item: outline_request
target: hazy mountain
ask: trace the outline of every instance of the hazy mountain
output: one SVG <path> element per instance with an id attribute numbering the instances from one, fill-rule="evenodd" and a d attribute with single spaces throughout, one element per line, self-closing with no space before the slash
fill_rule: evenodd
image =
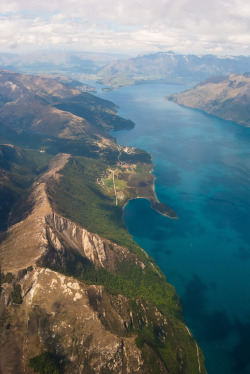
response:
<path id="1" fill-rule="evenodd" d="M 204 358 L 200 349 L 183 321 L 180 302 L 173 287 L 167 283 L 163 274 L 154 261 L 134 242 L 128 233 L 122 219 L 122 209 L 128 200 L 140 196 L 150 200 L 154 208 L 174 218 L 174 212 L 156 199 L 154 188 L 154 179 L 150 154 L 133 148 L 119 146 L 106 131 L 110 129 L 129 128 L 134 124 L 117 116 L 115 105 L 46 78 L 32 77 L 5 71 L 0 72 L 0 231 L 0 372 L 5 373 L 101 373 L 132 373 L 205 374 Z"/>
<path id="2" fill-rule="evenodd" d="M 36 52 L 24 53 L 20 54 L 0 53 L 0 68 L 12 70 L 17 72 L 33 74 L 55 72 L 63 72 L 66 74 L 75 75 L 79 76 L 81 74 L 93 74 L 102 67 L 119 58 L 126 58 L 127 55 L 98 53 L 69 51 L 68 52 L 56 51 L 38 51 Z"/>
<path id="3" fill-rule="evenodd" d="M 169 96 L 168 99 L 186 106 L 199 109 L 217 116 L 246 126 L 250 126 L 250 73 L 246 73 L 242 75 L 236 74 L 226 76 L 214 77 L 206 80 L 196 86 L 192 89 L 178 94 Z"/>
<path id="4" fill-rule="evenodd" d="M 195 56 L 197 55 L 179 55 L 172 52 L 159 52 L 161 53 L 147 54 L 133 58 L 118 60 L 110 63 L 98 72 L 100 80 L 106 85 L 114 87 L 118 87 L 124 85 L 138 83 L 149 80 L 157 80 L 162 79 L 171 82 L 180 83 L 194 81 L 198 82 L 210 76 L 235 73 L 244 73 L 250 70 L 250 56 L 234 56 L 220 57 L 213 55 Z"/>

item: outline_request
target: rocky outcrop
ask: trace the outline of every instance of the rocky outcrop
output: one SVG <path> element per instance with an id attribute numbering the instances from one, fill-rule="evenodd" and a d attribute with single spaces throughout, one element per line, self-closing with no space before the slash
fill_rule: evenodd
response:
<path id="1" fill-rule="evenodd" d="M 65 218 L 53 212 L 45 216 L 46 228 L 47 250 L 43 257 L 51 255 L 52 249 L 56 252 L 59 258 L 61 254 L 61 266 L 63 261 L 62 259 L 63 253 L 67 250 L 74 250 L 80 253 L 84 257 L 91 261 L 96 266 L 100 266 L 112 272 L 116 270 L 117 263 L 122 262 L 125 260 L 130 261 L 144 269 L 145 265 L 133 254 L 126 248 L 118 245 L 110 241 L 95 234 L 90 233 L 85 229 Z M 50 256 L 50 263 L 52 260 Z"/>
<path id="2" fill-rule="evenodd" d="M 136 323 L 137 316 L 133 314 L 129 301 L 124 297 L 111 297 L 105 292 L 102 286 L 88 286 L 72 278 L 61 275 L 48 269 L 36 269 L 26 275 L 21 281 L 23 296 L 23 303 L 18 307 L 11 303 L 8 308 L 8 316 L 1 327 L 2 332 L 0 346 L 0 354 L 1 358 L 0 373 L 34 373 L 28 366 L 29 359 L 37 355 L 43 350 L 53 352 L 62 358 L 62 365 L 65 373 L 80 373 L 84 372 L 95 373 L 107 372 L 117 374 L 124 373 L 151 373 L 152 371 L 146 362 L 141 349 L 136 346 L 135 339 L 136 335 L 128 333 L 126 327 L 129 322 L 124 321 L 124 316 L 129 321 Z M 6 311 L 6 301 L 10 290 L 5 286 L 0 302 L 0 318 Z M 158 358 L 158 373 L 169 373 Z M 154 352 L 148 345 L 146 349 L 150 355 L 156 356 Z M 144 319 L 149 319 L 145 307 L 142 303 L 140 307 L 145 309 Z M 161 315 L 162 326 L 167 323 Z"/>

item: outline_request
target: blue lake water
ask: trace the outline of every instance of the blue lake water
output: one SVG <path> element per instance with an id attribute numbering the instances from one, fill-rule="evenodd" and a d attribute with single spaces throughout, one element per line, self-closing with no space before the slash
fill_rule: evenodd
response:
<path id="1" fill-rule="evenodd" d="M 179 220 L 171 220 L 152 210 L 148 201 L 144 199 L 131 200 L 124 210 L 124 220 L 135 241 L 153 257 L 166 275 L 168 281 L 174 285 L 183 303 L 185 320 L 204 352 L 208 374 L 233 374 L 250 373 L 250 191 L 250 129 L 219 119 L 196 110 L 185 108 L 164 99 L 165 96 L 187 88 L 175 85 L 150 84 L 123 88 L 112 92 L 98 93 L 102 97 L 119 105 L 119 115 L 134 121 L 137 126 L 132 130 L 113 133 L 118 143 L 137 147 L 146 150 L 152 155 L 156 180 L 156 192 L 160 201 L 166 203 L 177 212 Z"/>

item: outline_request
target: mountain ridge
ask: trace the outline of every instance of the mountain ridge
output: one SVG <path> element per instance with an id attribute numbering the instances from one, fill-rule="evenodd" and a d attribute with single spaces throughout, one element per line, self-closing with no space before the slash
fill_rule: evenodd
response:
<path id="1" fill-rule="evenodd" d="M 224 119 L 249 127 L 250 123 L 250 73 L 246 73 L 244 74 L 235 74 L 227 76 L 213 77 L 200 83 L 190 90 L 188 90 L 178 94 L 169 96 L 168 99 L 182 105 L 192 108 L 199 109 Z"/>
<path id="2" fill-rule="evenodd" d="M 250 70 L 250 56 L 228 56 L 204 55 L 200 56 L 194 55 L 186 55 L 176 54 L 172 52 L 160 52 L 141 55 L 132 58 L 114 61 L 99 70 L 98 74 L 100 82 L 109 87 L 116 88 L 123 86 L 143 83 L 153 81 L 163 81 L 169 83 L 190 84 L 190 82 L 198 82 L 213 75 L 227 75 L 233 73 L 244 73 Z"/>

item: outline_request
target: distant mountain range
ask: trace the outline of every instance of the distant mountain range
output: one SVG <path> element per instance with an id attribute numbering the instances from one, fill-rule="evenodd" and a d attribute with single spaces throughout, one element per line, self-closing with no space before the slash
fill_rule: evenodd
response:
<path id="1" fill-rule="evenodd" d="M 130 85 L 151 82 L 160 80 L 167 83 L 188 84 L 197 83 L 211 76 L 226 75 L 237 73 L 242 74 L 246 72 L 250 72 L 250 56 L 223 56 L 207 55 L 201 56 L 176 54 L 172 52 L 164 52 L 145 54 L 129 58 L 125 55 L 118 55 L 97 53 L 77 52 L 44 51 L 25 54 L 14 54 L 0 53 L 0 68 L 11 70 L 22 73 L 29 74 L 38 74 L 42 75 L 49 74 L 62 83 L 66 83 L 65 76 L 78 81 L 90 80 L 96 80 L 102 83 L 109 89 Z M 90 90 L 90 88 L 86 87 L 81 90 Z"/>
<path id="2" fill-rule="evenodd" d="M 6 69 L 22 73 L 36 74 L 46 72 L 62 72 L 66 74 L 76 74 L 77 76 L 80 74 L 94 74 L 101 68 L 113 61 L 120 58 L 126 58 L 127 55 L 98 53 L 85 52 L 69 51 L 65 52 L 59 51 L 51 51 L 40 51 L 20 54 L 4 53 L 0 53 L 0 68 Z"/>
<path id="3" fill-rule="evenodd" d="M 99 70 L 98 75 L 101 82 L 106 85 L 116 88 L 125 85 L 140 83 L 147 81 L 158 80 L 164 80 L 168 82 L 179 83 L 192 82 L 198 82 L 206 78 L 217 75 L 226 75 L 234 73 L 244 73 L 250 71 L 250 56 L 230 56 L 220 57 L 213 55 L 195 56 L 197 55 L 179 55 L 172 52 L 159 52 L 161 53 L 147 54 L 132 58 L 114 61 Z"/>
<path id="4" fill-rule="evenodd" d="M 228 120 L 232 121 L 245 126 L 250 126 L 250 73 L 243 74 L 235 74 L 227 76 L 222 76 L 210 78 L 197 85 L 192 89 L 178 94 L 169 96 L 168 99 L 182 105 L 192 108 L 200 109 L 206 112 L 222 118 Z"/>

